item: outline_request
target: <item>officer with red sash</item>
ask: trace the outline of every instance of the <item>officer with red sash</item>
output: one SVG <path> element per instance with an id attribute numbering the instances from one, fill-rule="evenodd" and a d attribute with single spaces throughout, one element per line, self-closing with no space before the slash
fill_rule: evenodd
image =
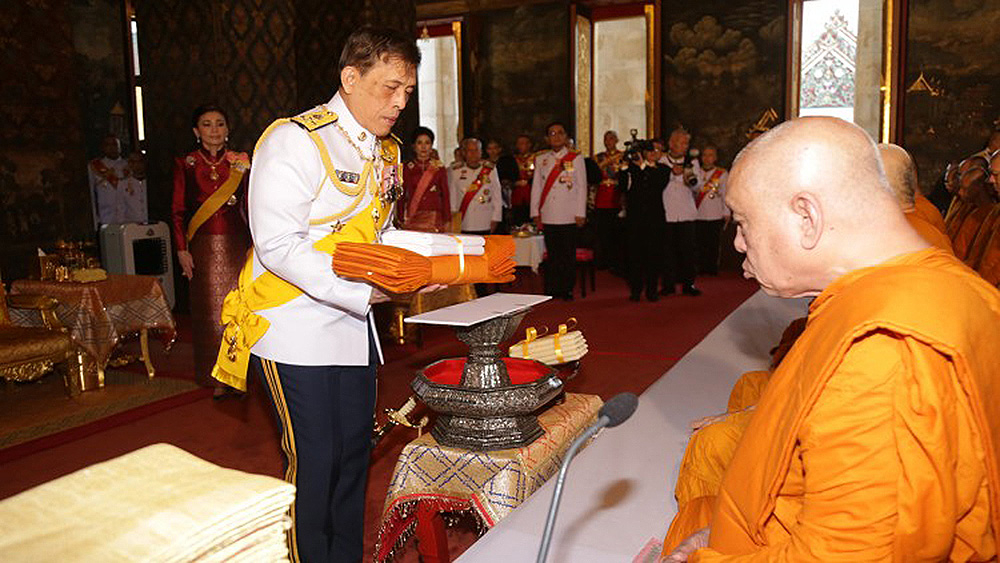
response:
<path id="1" fill-rule="evenodd" d="M 588 190 L 584 160 L 579 153 L 570 149 L 567 144 L 568 138 L 564 124 L 554 121 L 546 129 L 546 137 L 550 146 L 550 150 L 540 152 L 535 159 L 535 169 L 531 194 L 531 216 L 538 227 L 543 229 L 547 255 L 545 270 L 545 288 L 547 294 L 572 301 L 575 276 L 575 256 L 577 240 L 577 231 L 585 222 Z"/>
<path id="2" fill-rule="evenodd" d="M 448 182 L 451 192 L 450 200 L 455 222 L 461 232 L 471 234 L 491 234 L 502 219 L 502 203 L 501 184 L 493 164 L 483 160 L 481 142 L 474 138 L 465 138 L 461 144 L 464 162 L 459 166 L 450 170 Z"/>

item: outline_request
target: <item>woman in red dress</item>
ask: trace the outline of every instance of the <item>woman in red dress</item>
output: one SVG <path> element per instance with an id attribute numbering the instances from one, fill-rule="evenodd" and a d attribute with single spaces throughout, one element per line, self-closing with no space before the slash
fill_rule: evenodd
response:
<path id="1" fill-rule="evenodd" d="M 429 232 L 450 232 L 451 214 L 446 169 L 440 161 L 432 158 L 434 135 L 432 131 L 425 127 L 418 127 L 413 134 L 413 147 L 416 158 L 406 164 L 403 170 L 403 180 L 404 194 L 401 205 L 397 208 L 400 215 L 400 226 L 405 229 Z"/>
<path id="2" fill-rule="evenodd" d="M 245 261 L 250 239 L 247 224 L 243 210 L 249 173 L 249 158 L 246 153 L 227 150 L 226 145 L 229 131 L 227 114 L 218 106 L 206 105 L 195 109 L 192 118 L 193 131 L 197 141 L 197 149 L 175 160 L 172 208 L 173 239 L 182 273 L 190 282 L 190 298 L 196 379 L 203 386 L 217 386 L 217 396 L 223 393 L 210 375 L 217 356 L 222 335 L 222 327 L 219 320 L 222 303 L 228 292 L 236 286 L 239 271 Z"/>

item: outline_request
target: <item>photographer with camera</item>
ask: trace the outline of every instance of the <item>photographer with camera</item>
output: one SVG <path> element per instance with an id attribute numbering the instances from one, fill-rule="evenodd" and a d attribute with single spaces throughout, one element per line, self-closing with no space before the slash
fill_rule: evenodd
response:
<path id="1" fill-rule="evenodd" d="M 665 255 L 661 296 L 674 294 L 677 284 L 681 283 L 683 295 L 697 296 L 702 293 L 694 285 L 696 262 L 696 228 L 697 210 L 695 198 L 703 174 L 695 151 L 689 151 L 691 134 L 682 128 L 678 128 L 671 132 L 668 142 L 668 152 L 665 156 L 666 162 L 670 169 L 670 179 L 662 193 L 662 198 L 666 221 L 664 241 Z"/>
<path id="2" fill-rule="evenodd" d="M 670 177 L 670 169 L 658 163 L 662 153 L 653 141 L 636 140 L 633 133 L 633 140 L 625 144 L 627 148 L 622 158 L 625 168 L 617 175 L 618 187 L 625 195 L 625 224 L 627 251 L 627 277 L 630 289 L 630 300 L 638 302 L 644 289 L 648 301 L 658 301 L 657 283 L 663 262 L 662 242 L 664 235 L 664 213 L 662 193 Z"/>

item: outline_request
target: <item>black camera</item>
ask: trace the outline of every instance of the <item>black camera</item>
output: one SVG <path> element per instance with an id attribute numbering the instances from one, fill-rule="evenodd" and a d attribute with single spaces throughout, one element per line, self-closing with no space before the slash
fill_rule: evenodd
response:
<path id="1" fill-rule="evenodd" d="M 687 151 L 683 164 L 683 178 L 686 185 L 690 187 L 694 187 L 698 184 L 699 180 L 694 170 L 694 163 L 700 155 L 700 151 L 693 148 Z"/>
<path id="2" fill-rule="evenodd" d="M 625 150 L 623 156 L 623 160 L 628 163 L 633 163 L 638 164 L 642 162 L 643 156 L 643 151 L 653 150 L 654 146 L 651 140 L 637 138 L 638 133 L 637 129 L 631 129 L 630 132 L 632 139 L 625 142 Z"/>

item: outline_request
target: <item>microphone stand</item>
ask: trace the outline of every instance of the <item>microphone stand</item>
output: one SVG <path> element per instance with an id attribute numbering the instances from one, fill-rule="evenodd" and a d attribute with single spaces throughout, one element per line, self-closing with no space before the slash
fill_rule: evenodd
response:
<path id="1" fill-rule="evenodd" d="M 556 517 L 559 507 L 562 490 L 568 469 L 570 460 L 575 456 L 580 447 L 600 430 L 609 424 L 610 418 L 606 415 L 601 415 L 597 422 L 582 433 L 568 448 L 560 469 L 555 486 L 537 559 L 537 563 L 545 563 L 550 545 Z"/>

